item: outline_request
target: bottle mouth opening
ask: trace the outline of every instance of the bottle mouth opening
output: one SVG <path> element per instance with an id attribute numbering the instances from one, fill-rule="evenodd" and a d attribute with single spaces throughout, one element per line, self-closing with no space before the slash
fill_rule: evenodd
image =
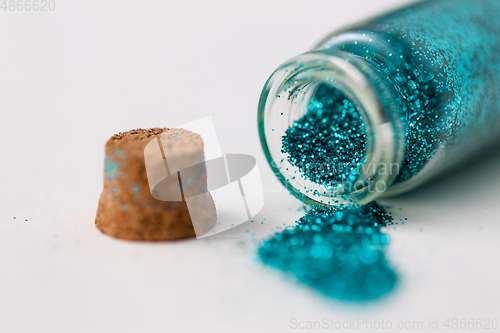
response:
<path id="1" fill-rule="evenodd" d="M 308 204 L 329 206 L 349 203 L 364 204 L 381 195 L 392 183 L 398 172 L 404 149 L 404 141 L 397 138 L 402 132 L 402 126 L 397 111 L 399 99 L 393 87 L 368 62 L 343 52 L 331 52 L 313 51 L 301 55 L 283 64 L 272 74 L 263 90 L 259 103 L 258 120 L 260 139 L 267 159 L 278 179 L 297 197 Z M 339 102 L 344 105 L 336 107 Z M 331 106 L 325 107 L 325 102 Z M 324 147 L 334 148 L 329 150 Z"/>

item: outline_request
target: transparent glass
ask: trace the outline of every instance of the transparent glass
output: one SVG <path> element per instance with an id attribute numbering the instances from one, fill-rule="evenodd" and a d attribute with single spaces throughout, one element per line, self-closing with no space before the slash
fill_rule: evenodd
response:
<path id="1" fill-rule="evenodd" d="M 329 35 L 310 51 L 285 62 L 269 78 L 261 94 L 258 112 L 258 125 L 261 142 L 267 159 L 279 180 L 296 196 L 308 204 L 333 205 L 345 202 L 367 203 L 379 197 L 399 194 L 410 190 L 472 157 L 479 151 L 500 140 L 500 18 L 500 0 L 435 0 L 421 2 L 351 26 Z M 282 139 L 288 129 L 305 114 L 318 87 L 326 84 L 342 92 L 356 107 L 365 125 L 366 135 L 366 149 L 364 161 L 353 181 L 331 185 L 318 184 L 303 176 L 304 170 L 290 162 L 288 154 L 282 151 Z"/>

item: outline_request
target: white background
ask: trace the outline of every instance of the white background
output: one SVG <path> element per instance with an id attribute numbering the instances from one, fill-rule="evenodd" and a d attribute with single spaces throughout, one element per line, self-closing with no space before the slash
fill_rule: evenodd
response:
<path id="1" fill-rule="evenodd" d="M 13 12 L 0 10 L 0 112 L 1 116 L 0 167 L 0 332 L 274 332 L 299 331 L 291 326 L 292 317 L 302 321 L 327 319 L 339 320 L 363 318 L 373 321 L 424 321 L 439 319 L 440 328 L 447 318 L 500 318 L 500 260 L 499 153 L 407 195 L 383 202 L 391 205 L 395 219 L 408 217 L 408 223 L 387 229 L 390 239 L 388 255 L 400 278 L 396 289 L 388 296 L 374 302 L 353 304 L 329 299 L 271 269 L 259 266 L 255 258 L 255 243 L 302 216 L 301 204 L 275 183 L 261 151 L 256 128 L 256 110 L 260 91 L 271 72 L 282 62 L 307 50 L 327 32 L 408 2 L 392 0 L 364 1 L 265 1 L 67 1 L 57 0 L 54 12 Z M 250 153 L 258 158 L 266 196 L 265 208 L 254 221 L 209 239 L 161 243 L 135 243 L 116 240 L 100 233 L 93 224 L 102 181 L 104 143 L 112 134 L 140 127 L 172 126 L 212 115 L 224 153 Z"/>

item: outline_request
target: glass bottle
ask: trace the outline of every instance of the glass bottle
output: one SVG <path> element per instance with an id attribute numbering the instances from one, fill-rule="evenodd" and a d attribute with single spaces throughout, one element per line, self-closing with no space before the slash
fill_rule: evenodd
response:
<path id="1" fill-rule="evenodd" d="M 264 153 L 275 174 L 290 191 L 306 203 L 313 204 L 333 205 L 344 202 L 366 203 L 381 196 L 396 195 L 412 189 L 457 165 L 500 138 L 500 7 L 500 0 L 434 0 L 421 2 L 345 28 L 328 35 L 311 50 L 284 63 L 270 76 L 261 94 L 258 111 L 258 127 Z M 318 183 L 305 173 L 309 165 L 298 166 L 291 162 L 289 154 L 283 151 L 282 140 L 287 131 L 310 110 L 316 94 L 322 89 L 322 95 L 342 96 L 354 105 L 364 124 L 365 135 L 363 159 L 355 169 L 352 164 L 343 170 L 328 167 L 326 172 L 347 172 L 346 181 L 331 183 Z M 338 135 L 352 127 L 336 129 Z M 329 164 L 324 158 L 317 163 Z"/>

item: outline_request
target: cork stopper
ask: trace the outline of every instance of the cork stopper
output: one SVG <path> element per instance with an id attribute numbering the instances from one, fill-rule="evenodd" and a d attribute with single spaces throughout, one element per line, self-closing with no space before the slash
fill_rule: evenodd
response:
<path id="1" fill-rule="evenodd" d="M 177 184 L 182 194 L 173 201 L 168 192 L 174 190 L 161 185 L 174 182 L 180 182 L 180 174 L 189 178 L 190 190 L 209 198 L 208 205 L 206 200 L 198 207 L 190 207 L 201 211 L 205 220 L 199 228 L 208 228 L 215 224 L 216 218 L 215 206 L 207 189 L 207 181 L 206 170 L 203 163 L 204 159 L 203 148 L 203 141 L 199 135 L 184 129 L 153 128 L 149 129 L 137 129 L 113 135 L 105 145 L 104 187 L 99 200 L 95 223 L 98 229 L 110 236 L 121 239 L 151 241 L 173 240 L 196 236 L 184 194 L 188 190 Z M 153 160 L 158 162 L 156 167 L 167 168 L 169 176 L 167 181 L 161 182 L 159 188 L 161 195 L 152 195 L 148 176 L 145 163 L 145 147 L 154 140 L 158 141 L 158 147 L 162 147 Z M 182 170 L 183 164 L 194 165 L 196 161 L 196 174 L 190 174 L 190 168 Z M 175 173 L 180 173 L 177 181 Z"/>

